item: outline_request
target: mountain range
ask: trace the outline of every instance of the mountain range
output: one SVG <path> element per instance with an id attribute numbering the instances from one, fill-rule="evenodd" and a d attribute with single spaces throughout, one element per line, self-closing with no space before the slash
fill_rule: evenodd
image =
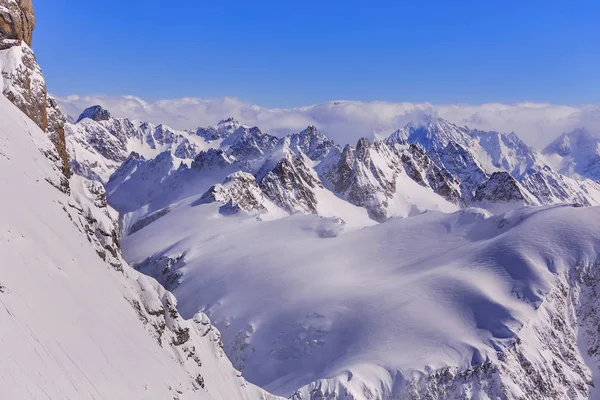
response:
<path id="1" fill-rule="evenodd" d="M 35 21 L 31 0 L 0 0 L 0 182 L 4 190 L 0 210 L 0 353 L 0 398 L 128 399 L 313 400 L 470 399 L 598 399 L 600 299 L 600 180 L 596 170 L 599 138 L 582 129 L 562 135 L 541 152 L 529 147 L 515 134 L 470 129 L 433 116 L 399 128 L 382 141 L 363 138 L 352 144 L 337 144 L 314 126 L 282 138 L 227 117 L 211 127 L 177 130 L 147 122 L 114 117 L 100 106 L 89 107 L 76 119 L 66 118 L 48 91 L 31 46 Z"/>

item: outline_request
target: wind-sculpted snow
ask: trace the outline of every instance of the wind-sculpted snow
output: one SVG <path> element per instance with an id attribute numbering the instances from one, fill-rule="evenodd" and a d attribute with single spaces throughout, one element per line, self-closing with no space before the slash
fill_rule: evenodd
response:
<path id="1" fill-rule="evenodd" d="M 596 264 L 600 247 L 600 209 L 564 207 L 524 209 L 496 216 L 475 209 L 446 214 L 432 212 L 406 219 L 392 219 L 383 224 L 331 236 L 321 235 L 324 223 L 334 227 L 336 222 L 313 216 L 297 215 L 277 220 L 260 222 L 248 217 L 219 217 L 216 206 L 208 204 L 192 207 L 182 207 L 123 240 L 127 258 L 135 264 L 154 254 L 169 258 L 185 254 L 175 294 L 184 317 L 203 309 L 222 332 L 226 352 L 250 381 L 286 397 L 298 390 L 295 398 L 312 399 L 317 392 L 330 399 L 409 398 L 411 393 L 434 398 L 457 398 L 486 395 L 492 398 L 586 398 L 590 374 L 578 349 L 575 325 L 566 326 L 575 310 L 569 302 L 571 274 L 580 265 Z"/>

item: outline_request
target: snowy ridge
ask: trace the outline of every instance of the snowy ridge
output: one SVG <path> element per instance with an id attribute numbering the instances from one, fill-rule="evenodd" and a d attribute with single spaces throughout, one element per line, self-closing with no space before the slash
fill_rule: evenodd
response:
<path id="1" fill-rule="evenodd" d="M 0 180 L 8 196 L 4 196 L 1 218 L 0 252 L 4 261 L 0 287 L 2 351 L 5 362 L 0 379 L 0 393 L 7 398 L 117 398 L 182 399 L 186 398 L 227 399 L 264 399 L 270 396 L 244 381 L 223 355 L 219 346 L 220 336 L 204 315 L 198 314 L 187 322 L 177 314 L 175 298 L 152 279 L 135 272 L 123 261 L 118 246 L 117 213 L 107 206 L 105 192 L 101 184 L 76 176 L 71 179 L 71 197 L 54 187 L 63 179 L 62 173 L 47 157 L 55 150 L 45 133 L 4 97 L 0 97 L 0 107 L 3 117 L 0 121 Z"/>
<path id="2" fill-rule="evenodd" d="M 414 143 L 422 146 L 433 160 L 451 172 L 460 183 L 463 200 L 470 202 L 478 187 L 495 172 L 502 171 L 509 172 L 541 204 L 576 203 L 588 205 L 600 205 L 600 184 L 591 180 L 578 180 L 555 171 L 546 162 L 549 158 L 524 144 L 514 133 L 508 134 L 471 130 L 466 127 L 461 127 L 438 118 L 429 117 L 423 124 L 410 124 L 385 139 L 388 144 Z M 553 148 L 560 148 L 560 138 L 544 152 L 550 154 Z"/>
<path id="3" fill-rule="evenodd" d="M 111 117 L 109 111 L 102 109 L 99 105 L 86 109 L 75 124 L 67 123 L 66 128 L 69 154 L 73 165 L 73 170 L 77 173 L 90 179 L 106 182 L 112 173 L 126 160 L 130 153 L 134 152 L 150 159 L 166 151 L 170 151 L 174 157 L 185 159 L 191 159 L 201 151 L 214 147 L 202 138 L 189 132 L 177 131 L 163 125 L 155 125 L 145 122 L 139 122 Z"/>
<path id="4" fill-rule="evenodd" d="M 592 179 L 596 181 L 600 181 L 600 137 L 592 133 L 585 129 L 577 129 L 571 132 L 563 134 L 543 150 L 543 154 L 547 157 L 548 162 L 559 172 L 571 177 Z"/>

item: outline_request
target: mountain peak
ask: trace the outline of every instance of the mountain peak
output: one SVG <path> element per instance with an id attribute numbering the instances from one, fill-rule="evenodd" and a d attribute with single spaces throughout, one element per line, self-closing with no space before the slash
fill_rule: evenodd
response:
<path id="1" fill-rule="evenodd" d="M 290 139 L 290 144 L 293 149 L 301 151 L 311 159 L 314 160 L 320 160 L 324 158 L 335 145 L 333 141 L 320 131 L 313 125 L 309 125 L 306 129 L 298 133 L 293 134 L 287 137 Z"/>
<path id="2" fill-rule="evenodd" d="M 543 151 L 544 154 L 557 154 L 563 157 L 569 155 L 576 149 L 583 149 L 595 147 L 598 142 L 600 142 L 600 137 L 595 135 L 585 128 L 576 128 L 570 132 L 564 133 L 548 145 Z"/>
<path id="3" fill-rule="evenodd" d="M 233 117 L 229 117 L 227 118 L 222 120 L 217 124 L 218 126 L 222 125 L 235 124 L 239 125 L 239 121 L 238 121 Z"/>
<path id="4" fill-rule="evenodd" d="M 95 105 L 84 110 L 81 114 L 77 120 L 77 123 L 87 118 L 91 119 L 98 122 L 108 120 L 111 118 L 110 111 L 106 110 L 99 105 Z"/>

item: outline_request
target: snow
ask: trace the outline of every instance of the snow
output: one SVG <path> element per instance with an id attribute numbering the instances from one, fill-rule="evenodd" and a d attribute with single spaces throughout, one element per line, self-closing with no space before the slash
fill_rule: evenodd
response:
<path id="1" fill-rule="evenodd" d="M 578 129 L 562 135 L 544 149 L 543 153 L 546 157 L 546 161 L 556 170 L 570 177 L 579 179 L 588 178 L 596 180 L 600 180 L 600 137 L 596 134 L 590 132 L 584 129 Z"/>
<path id="2" fill-rule="evenodd" d="M 386 396 L 399 395 L 401 385 L 439 369 L 454 367 L 464 370 L 487 361 L 498 362 L 498 351 L 505 351 L 515 343 L 522 327 L 536 318 L 536 310 L 553 287 L 555 275 L 565 273 L 579 261 L 595 262 L 600 244 L 600 209 L 564 207 L 552 208 L 527 208 L 498 216 L 474 209 L 448 214 L 430 212 L 406 219 L 392 219 L 385 223 L 332 236 L 321 235 L 324 225 L 336 222 L 317 217 L 297 214 L 273 221 L 259 221 L 242 217 L 220 217 L 212 205 L 178 209 L 124 240 L 127 259 L 136 264 L 156 255 L 165 256 L 184 255 L 181 283 L 174 291 L 183 315 L 188 317 L 199 310 L 206 311 L 222 332 L 228 354 L 249 380 L 279 395 L 288 396 L 300 388 L 305 395 L 314 387 L 313 382 L 326 379 L 329 385 L 347 387 L 360 399 L 363 384 L 373 392 Z M 528 350 L 536 354 L 543 349 L 532 346 Z"/>
<path id="3" fill-rule="evenodd" d="M 406 217 L 422 213 L 429 210 L 450 213 L 460 210 L 458 206 L 449 202 L 438 195 L 429 188 L 424 187 L 418 184 L 403 173 L 397 177 L 397 187 L 396 194 L 390 202 L 388 209 L 390 216 L 401 217 Z"/>
<path id="4" fill-rule="evenodd" d="M 56 179 L 59 173 L 41 152 L 53 147 L 41 130 L 4 97 L 0 95 L 0 184 L 3 189 L 0 211 L 0 255 L 2 262 L 0 269 L 0 354 L 0 393 L 2 398 L 109 399 L 123 398 L 142 399 L 263 399 L 264 392 L 245 382 L 220 353 L 214 332 L 202 339 L 194 322 L 181 321 L 176 323 L 189 327 L 196 350 L 205 365 L 201 368 L 207 389 L 194 388 L 186 362 L 177 355 L 182 350 L 167 344 L 160 346 L 144 327 L 129 300 L 139 298 L 145 305 L 152 304 L 148 299 L 170 298 L 152 279 L 143 276 L 128 267 L 120 273 L 99 258 L 85 233 L 79 230 L 77 206 L 94 210 L 89 199 L 92 195 L 82 178 L 76 177 L 71 181 L 73 194 L 70 198 L 46 182 L 46 178 Z M 170 318 L 167 324 L 176 324 Z"/>
<path id="5" fill-rule="evenodd" d="M 153 159 L 165 152 L 171 152 L 178 161 L 190 164 L 192 160 L 185 154 L 178 154 L 181 145 L 189 150 L 192 159 L 198 152 L 219 147 L 221 140 L 208 142 L 196 135 L 185 131 L 174 130 L 164 125 L 154 125 L 146 122 L 134 121 L 124 118 L 112 118 L 99 121 L 85 118 L 74 124 L 66 123 L 67 146 L 72 162 L 79 164 L 80 168 L 75 168 L 76 172 L 90 178 L 106 183 L 111 175 L 133 151 L 146 159 Z"/>

